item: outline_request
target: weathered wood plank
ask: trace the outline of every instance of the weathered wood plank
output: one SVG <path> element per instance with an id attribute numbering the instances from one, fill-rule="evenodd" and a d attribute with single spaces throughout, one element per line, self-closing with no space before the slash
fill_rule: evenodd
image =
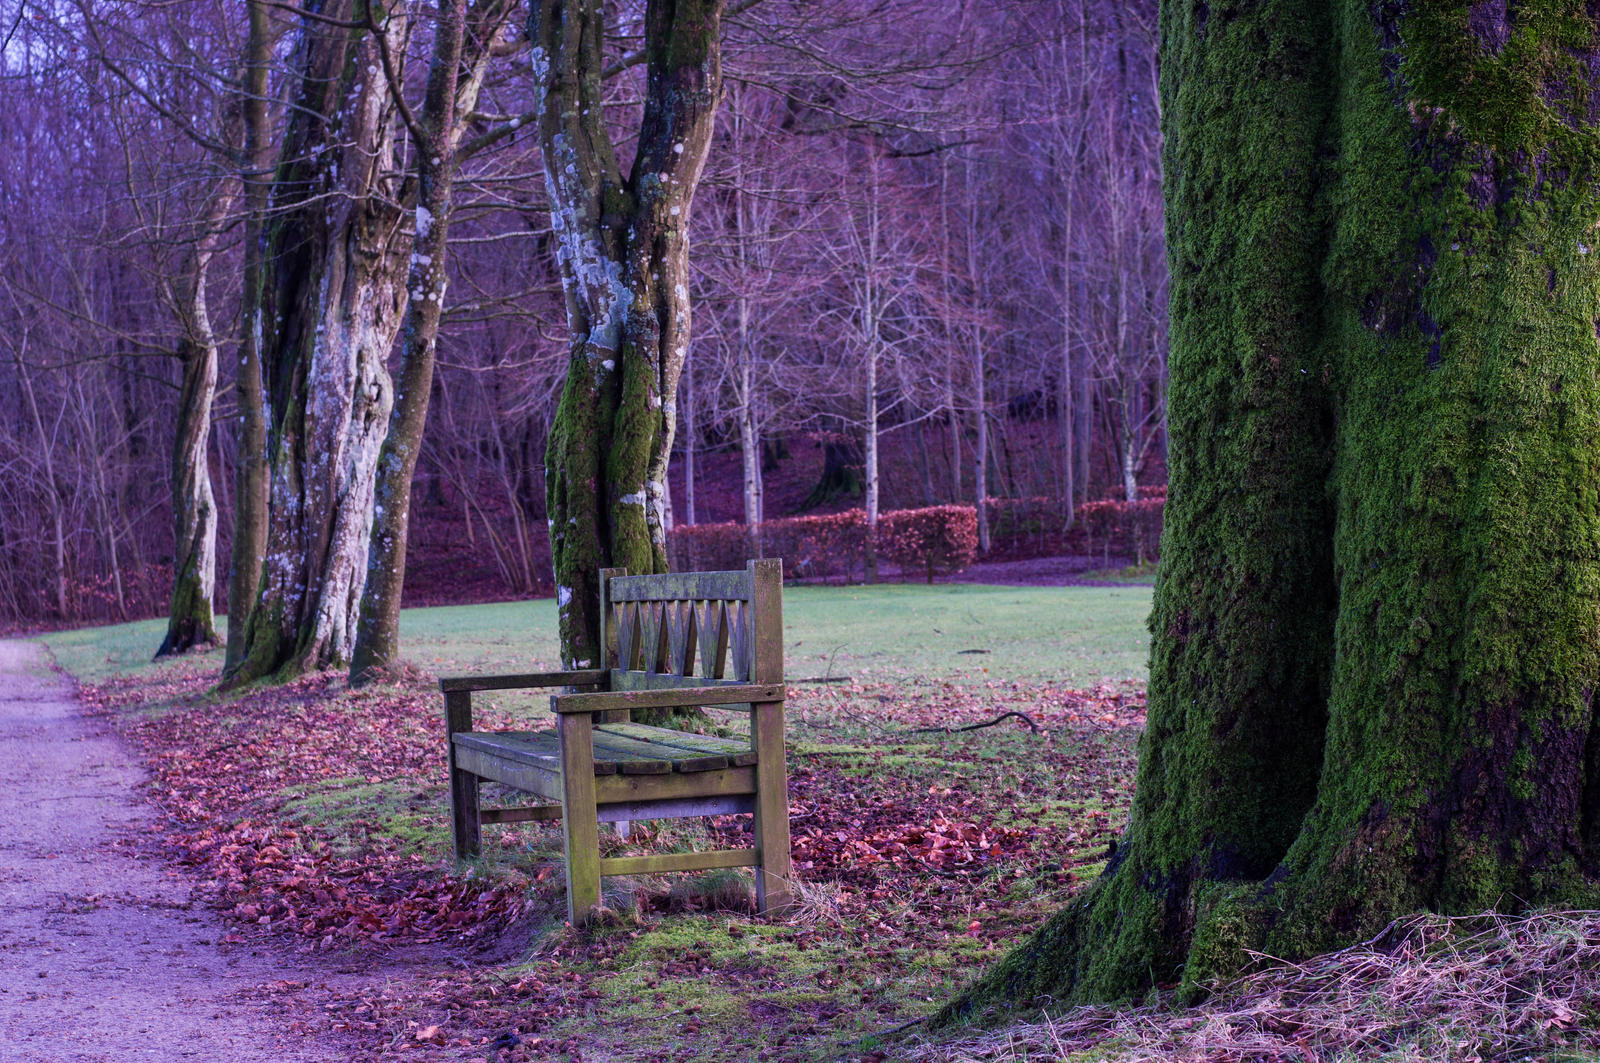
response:
<path id="1" fill-rule="evenodd" d="M 640 820 L 682 818 L 701 816 L 748 814 L 754 812 L 755 800 L 753 793 L 728 796 L 696 797 L 629 802 L 617 804 L 602 804 L 598 806 L 598 821 L 603 822 L 632 822 Z"/>
<path id="2" fill-rule="evenodd" d="M 700 675 L 707 679 L 724 680 L 728 645 L 726 603 L 719 601 L 696 601 L 694 608 L 700 631 L 701 653 Z"/>
<path id="3" fill-rule="evenodd" d="M 596 728 L 593 738 L 596 762 L 615 763 L 619 772 L 626 774 L 665 774 L 677 769 L 672 758 L 665 749 L 651 749 L 643 744 L 630 741 L 623 737 L 607 734 Z"/>
<path id="4" fill-rule="evenodd" d="M 756 793 L 756 767 L 731 767 L 722 771 L 660 775 L 616 775 L 595 777 L 596 799 L 601 804 L 614 804 L 645 800 L 661 800 L 685 798 L 731 796 Z"/>
<path id="5" fill-rule="evenodd" d="M 750 579 L 747 571 L 736 570 L 719 572 L 675 573 L 630 576 L 612 580 L 610 594 L 614 601 L 743 600 L 750 597 Z"/>
<path id="6" fill-rule="evenodd" d="M 753 793 L 729 796 L 637 801 L 597 806 L 597 821 L 602 823 L 633 822 L 649 819 L 663 819 L 748 814 L 755 810 L 755 798 Z M 489 824 L 553 821 L 562 817 L 562 805 L 555 803 L 546 805 L 480 809 L 480 823 Z"/>
<path id="7" fill-rule="evenodd" d="M 782 683 L 783 671 L 782 560 L 758 560 L 749 563 L 752 586 L 748 632 L 751 638 L 748 681 L 763 683 Z"/>
<path id="8" fill-rule="evenodd" d="M 629 724 L 597 725 L 594 738 L 597 758 L 610 756 L 612 752 L 627 753 L 642 760 L 649 759 L 661 764 L 664 770 L 687 772 L 696 772 L 726 769 L 731 761 L 726 753 L 714 750 L 698 749 L 639 740 L 625 733 L 618 733 L 615 728 L 640 726 Z"/>
<path id="9" fill-rule="evenodd" d="M 756 861 L 755 849 L 740 849 L 608 858 L 600 859 L 600 874 L 606 876 L 619 876 L 754 866 Z"/>
<path id="10" fill-rule="evenodd" d="M 792 904 L 791 887 L 792 873 L 782 701 L 756 704 L 753 716 L 753 739 L 759 757 L 755 767 L 757 791 L 754 825 L 755 845 L 760 858 L 756 879 L 758 912 L 778 915 Z"/>
<path id="11" fill-rule="evenodd" d="M 604 568 L 599 571 L 599 614 L 601 629 L 600 647 L 601 659 L 597 664 L 602 668 L 609 669 L 617 666 L 620 654 L 618 623 L 609 589 L 612 579 L 628 575 L 625 567 Z"/>
<path id="12" fill-rule="evenodd" d="M 684 676 L 669 674 L 653 674 L 641 671 L 624 671 L 619 669 L 612 672 L 607 685 L 610 692 L 637 690 L 670 690 L 705 687 L 742 685 L 737 679 L 711 679 L 695 676 Z"/>
<path id="13" fill-rule="evenodd" d="M 528 806 L 509 808 L 480 809 L 480 822 L 484 824 L 515 823 L 519 822 L 548 821 L 561 818 L 562 810 L 560 803 L 551 805 Z"/>
<path id="14" fill-rule="evenodd" d="M 458 761 L 454 739 L 457 734 L 470 733 L 472 724 L 471 693 L 467 691 L 448 692 L 445 697 L 445 722 L 447 733 L 447 759 L 450 783 L 453 844 L 457 860 L 480 854 L 481 849 L 478 777 Z"/>
<path id="15" fill-rule="evenodd" d="M 618 667 L 624 671 L 639 670 L 639 654 L 642 637 L 640 629 L 640 608 L 638 603 L 626 602 L 617 606 L 619 649 Z"/>
<path id="16" fill-rule="evenodd" d="M 693 619 L 693 602 L 672 601 L 664 604 L 668 649 L 666 665 L 660 671 L 678 676 L 693 675 L 694 624 Z"/>
<path id="17" fill-rule="evenodd" d="M 786 694 L 781 683 L 691 687 L 663 690 L 648 690 L 557 695 L 551 697 L 551 709 L 558 714 L 588 713 L 618 709 L 665 708 L 687 705 L 714 706 L 782 700 Z"/>
<path id="18" fill-rule="evenodd" d="M 464 748 L 458 745 L 454 753 L 460 769 L 477 776 L 546 798 L 557 800 L 561 799 L 562 789 L 560 771 L 522 760 L 512 760 L 480 749 Z"/>
<path id="19" fill-rule="evenodd" d="M 730 639 L 733 678 L 743 682 L 751 682 L 751 641 L 749 635 L 749 611 L 747 602 L 737 602 L 729 601 L 727 605 L 726 625 Z"/>
<path id="20" fill-rule="evenodd" d="M 463 745 L 508 760 L 529 762 L 551 771 L 560 771 L 558 738 L 553 731 L 532 732 L 477 732 L 463 736 Z M 611 743 L 602 749 L 597 741 L 594 763 L 595 775 L 628 774 L 663 774 L 673 770 L 672 757 L 666 750 L 633 749 L 622 743 Z"/>
<path id="21" fill-rule="evenodd" d="M 681 749 L 707 755 L 722 755 L 731 765 L 744 766 L 756 763 L 757 755 L 750 742 L 736 739 L 702 735 L 639 724 L 607 724 L 598 730 L 673 749 Z"/>
<path id="22" fill-rule="evenodd" d="M 591 769 L 593 763 L 592 720 L 582 716 L 565 716 L 558 721 L 558 736 L 561 756 L 562 802 L 565 813 L 562 818 L 565 852 L 569 922 L 575 927 L 585 925 L 600 902 L 600 880 L 596 777 Z"/>
<path id="23" fill-rule="evenodd" d="M 445 694 L 474 691 L 540 688 L 558 686 L 598 686 L 604 684 L 609 673 L 604 669 L 586 669 L 559 672 L 506 675 L 441 678 L 438 685 Z"/>

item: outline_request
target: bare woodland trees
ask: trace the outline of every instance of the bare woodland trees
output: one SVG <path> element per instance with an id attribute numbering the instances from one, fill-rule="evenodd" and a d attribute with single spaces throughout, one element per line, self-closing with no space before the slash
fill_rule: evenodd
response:
<path id="1" fill-rule="evenodd" d="M 708 80 L 694 99 L 667 91 L 690 43 L 650 49 L 644 31 L 707 17 L 688 5 L 623 3 L 583 31 L 584 3 L 525 10 L 467 3 L 451 134 L 437 151 L 429 101 L 456 4 L 299 7 L 262 1 L 229 7 L 158 4 L 35 6 L 4 58 L 7 154 L 0 162 L 9 285 L 0 308 L 0 617 L 68 620 L 148 615 L 157 599 L 210 600 L 200 570 L 226 569 L 229 673 L 240 679 L 344 661 L 372 631 L 370 664 L 389 660 L 408 547 L 424 571 L 445 547 L 472 561 L 483 593 L 528 594 L 551 587 L 544 521 L 586 513 L 618 562 L 654 568 L 667 510 L 665 477 L 683 357 L 694 361 L 693 417 L 675 456 L 739 453 L 740 489 L 696 491 L 698 519 L 771 518 L 762 485 L 786 438 L 824 433 L 849 485 L 875 482 L 879 509 L 1015 494 L 1081 500 L 1162 475 L 1165 281 L 1157 219 L 1151 6 L 1081 2 L 932 5 L 925 0 L 732 3 L 723 25 L 728 84 L 713 118 Z M 182 306 L 202 293 L 219 361 L 215 414 L 229 428 L 199 444 L 176 353 L 193 334 Z M 173 534 L 195 543 L 204 470 L 209 471 L 225 564 L 185 561 Z M 595 423 L 627 430 L 597 450 L 556 407 L 582 412 L 591 397 L 575 356 L 602 353 Z M 582 547 L 560 569 L 577 602 L 598 548 Z M 600 278 L 647 280 L 619 318 Z M 697 336 L 688 340 L 678 289 L 697 302 Z M 706 186 L 689 212 L 688 176 L 703 169 Z M 210 272 L 200 289 L 183 278 L 200 258 Z M 658 136 L 675 121 L 703 132 L 692 138 Z M 564 114 L 561 100 L 589 100 L 591 115 Z M 418 246 L 417 203 L 431 222 Z"/>

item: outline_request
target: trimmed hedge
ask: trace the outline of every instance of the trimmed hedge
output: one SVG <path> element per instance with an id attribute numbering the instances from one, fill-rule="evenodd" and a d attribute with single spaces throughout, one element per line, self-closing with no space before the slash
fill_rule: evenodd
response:
<path id="1" fill-rule="evenodd" d="M 948 505 L 886 513 L 880 518 L 875 545 L 870 539 L 864 511 L 786 518 L 763 523 L 754 542 L 747 526 L 736 522 L 675 527 L 668 535 L 669 562 L 675 571 L 737 569 L 756 556 L 782 558 L 787 579 L 798 582 L 854 582 L 866 575 L 870 550 L 875 546 L 879 557 L 900 567 L 904 578 L 918 572 L 931 582 L 935 576 L 958 572 L 977 558 L 977 520 L 975 507 Z M 1165 488 L 1141 488 L 1139 501 L 1104 500 L 1079 504 L 1073 524 L 1066 525 L 1062 500 L 1051 498 L 987 499 L 986 505 L 991 531 L 991 556 L 1030 557 L 1066 554 L 1097 554 L 1146 560 L 1157 556 L 1165 501 Z"/>
<path id="2" fill-rule="evenodd" d="M 931 584 L 936 574 L 960 571 L 972 563 L 978 552 L 977 514 L 974 507 L 947 505 L 887 513 L 880 519 L 877 540 L 880 555 L 899 565 L 904 576 L 919 568 L 924 569 L 927 582 Z"/>

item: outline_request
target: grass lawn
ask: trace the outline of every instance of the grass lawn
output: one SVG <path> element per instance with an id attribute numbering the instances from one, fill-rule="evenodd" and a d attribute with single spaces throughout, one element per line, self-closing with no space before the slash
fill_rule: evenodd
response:
<path id="1" fill-rule="evenodd" d="M 152 665 L 161 621 L 45 635 L 56 663 L 83 683 L 85 700 L 146 755 L 155 773 L 154 798 L 175 816 L 168 843 L 180 859 L 201 869 L 210 901 L 239 918 L 241 935 L 276 935 L 347 961 L 382 943 L 416 944 L 465 960 L 452 970 L 430 969 L 326 1008 L 336 1027 L 381 1045 L 408 1044 L 405 1058 L 548 1059 L 705 1059 L 823 1060 L 871 1057 L 880 1032 L 924 1014 L 1031 930 L 1095 872 L 1126 817 L 1142 703 L 1149 587 L 1022 588 L 963 585 L 789 588 L 784 595 L 788 676 L 848 680 L 792 687 L 789 721 L 792 832 L 804 911 L 782 924 L 754 920 L 742 872 L 606 881 L 616 922 L 586 935 L 564 928 L 559 824 L 486 827 L 484 857 L 463 868 L 450 861 L 439 700 L 431 676 L 555 668 L 553 601 L 410 610 L 402 616 L 402 651 L 420 673 L 355 692 L 332 674 L 220 697 L 213 692 L 220 652 Z M 749 844 L 745 817 L 638 824 L 626 841 L 604 830 L 608 854 Z M 480 696 L 480 726 L 546 726 L 548 715 L 540 696 Z M 916 729 L 985 722 L 1006 709 L 1028 713 L 1041 732 L 1014 722 L 953 735 Z"/>
<path id="2" fill-rule="evenodd" d="M 1088 687 L 1102 680 L 1144 679 L 1147 667 L 1150 590 L 1147 586 L 1022 588 L 958 584 L 785 588 L 786 673 L 792 678 L 851 676 L 865 679 L 918 678 L 975 685 L 992 681 L 1044 680 Z M 531 601 L 405 610 L 402 614 L 402 652 L 409 661 L 432 675 L 558 669 L 555 600 Z M 150 659 L 166 628 L 164 619 L 88 628 L 40 636 L 62 668 L 85 683 L 160 669 Z M 221 662 L 220 651 L 205 660 Z"/>

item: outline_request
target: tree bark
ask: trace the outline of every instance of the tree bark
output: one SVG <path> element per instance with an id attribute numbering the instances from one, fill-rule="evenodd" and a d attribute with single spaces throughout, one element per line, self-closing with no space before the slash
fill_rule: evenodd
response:
<path id="1" fill-rule="evenodd" d="M 599 661 L 598 569 L 615 565 L 640 573 L 666 571 L 664 515 L 665 476 L 675 428 L 675 395 L 689 337 L 687 241 L 692 198 L 708 152 L 721 85 L 720 34 L 721 0 L 650 0 L 645 12 L 646 93 L 633 170 L 624 178 L 602 115 L 603 5 L 599 0 L 537 0 L 530 4 L 529 27 L 539 111 L 539 135 L 565 290 L 571 348 L 569 370 L 551 429 L 546 460 L 547 496 L 563 658 L 568 667 L 590 667 Z"/>
<path id="2" fill-rule="evenodd" d="M 180 349 L 183 373 L 172 458 L 172 490 L 174 529 L 173 587 L 167 632 L 155 655 L 159 658 L 218 643 L 212 608 L 215 587 L 217 512 L 208 459 L 212 409 L 218 378 L 218 350 L 206 296 L 209 273 L 235 193 L 230 189 L 216 193 L 204 212 L 200 235 L 189 258 L 181 319 L 185 330 Z"/>
<path id="3" fill-rule="evenodd" d="M 1099 880 L 940 1016 L 947 1020 L 1047 994 L 1062 1002 L 1127 998 L 1154 984 L 1180 983 L 1191 997 L 1259 951 L 1292 959 L 1361 938 L 1403 913 L 1592 903 L 1600 889 L 1600 757 L 1592 692 L 1600 687 L 1600 348 L 1595 345 L 1600 158 L 1588 88 L 1600 41 L 1593 15 L 1577 10 L 1281 2 L 1231 9 L 1226 20 L 1200 0 L 1165 6 L 1162 63 L 1171 297 L 1171 482 L 1154 612 L 1149 708 L 1131 824 Z"/>
<path id="4" fill-rule="evenodd" d="M 332 20 L 304 17 L 296 52 L 300 82 L 274 190 L 264 357 L 268 371 L 272 411 L 270 512 L 266 558 L 258 598 L 248 620 L 242 659 L 225 678 L 231 684 L 348 664 L 365 574 L 379 452 L 392 402 L 392 387 L 385 363 L 406 306 L 405 264 L 397 234 L 402 218 L 400 189 L 391 186 L 397 169 L 392 101 L 380 71 L 383 61 L 377 34 L 355 26 L 356 0 L 341 0 L 321 12 Z M 381 24 L 391 56 L 399 53 L 403 27 L 398 16 Z"/>
<path id="5" fill-rule="evenodd" d="M 486 68 L 489 48 L 478 47 L 465 82 L 460 76 L 469 21 L 467 0 L 441 0 L 434 30 L 434 47 L 422 109 L 417 118 L 415 233 L 406 287 L 410 294 L 402 334 L 401 362 L 389 426 L 378 460 L 365 583 L 362 593 L 350 671 L 351 684 L 361 685 L 398 660 L 399 615 L 402 602 L 412 482 L 420 453 L 433 381 L 436 348 L 447 280 L 448 229 L 452 209 L 456 148 L 462 133 L 456 115 L 472 111 Z M 473 6 L 470 33 L 475 43 L 493 41 L 509 14 L 510 3 L 490 0 Z"/>
<path id="6" fill-rule="evenodd" d="M 232 672 L 244 658 L 246 622 L 258 592 L 266 545 L 270 476 L 261 343 L 265 332 L 264 308 L 266 212 L 270 201 L 272 152 L 269 97 L 269 70 L 275 36 L 266 0 L 250 0 L 241 97 L 244 145 L 241 166 L 245 211 L 240 352 L 234 387 L 239 411 L 233 523 L 228 586 L 228 622 L 224 673 Z"/>

